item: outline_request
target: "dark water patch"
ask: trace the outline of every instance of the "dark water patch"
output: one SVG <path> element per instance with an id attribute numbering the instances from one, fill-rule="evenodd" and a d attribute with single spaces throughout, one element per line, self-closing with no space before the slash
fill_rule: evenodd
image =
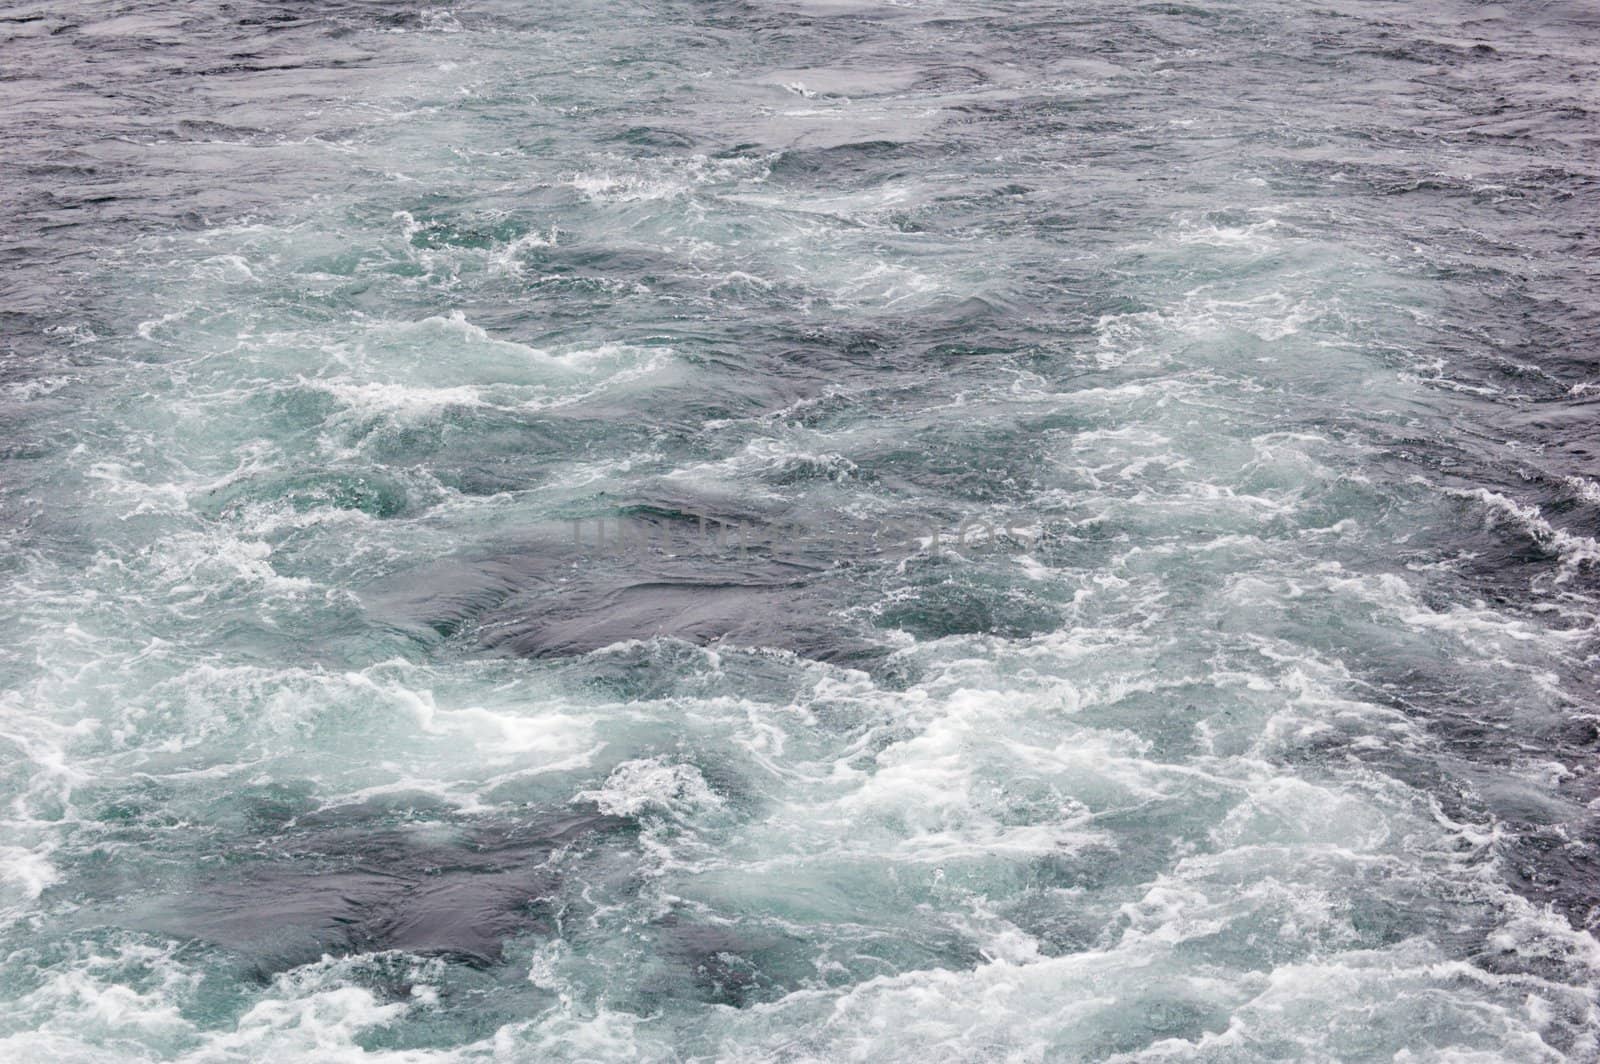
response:
<path id="1" fill-rule="evenodd" d="M 1062 619 L 1059 605 L 1043 601 L 1019 583 L 1002 577 L 987 579 L 963 570 L 951 572 L 932 567 L 926 574 L 907 583 L 890 603 L 874 611 L 877 624 L 883 628 L 906 631 L 922 639 L 937 639 L 952 635 L 981 634 L 1011 639 L 1026 638 L 1059 629 Z"/>
<path id="2" fill-rule="evenodd" d="M 662 639 L 783 649 L 820 660 L 855 660 L 879 655 L 874 643 L 840 624 L 838 613 L 844 588 L 827 574 L 833 560 L 799 528 L 737 518 L 724 508 L 641 502 L 600 519 L 576 519 L 565 528 L 492 556 L 459 556 L 398 573 L 363 591 L 370 612 L 430 643 L 469 631 L 488 649 L 536 658 L 580 655 L 626 641 Z"/>
<path id="3" fill-rule="evenodd" d="M 242 508 L 253 505 L 274 504 L 302 513 L 325 508 L 359 511 L 381 519 L 401 516 L 408 508 L 408 493 L 405 484 L 394 476 L 378 471 L 337 472 L 329 470 L 260 476 L 239 480 L 208 492 L 198 501 L 197 510 L 221 518 L 235 517 Z"/>
<path id="4" fill-rule="evenodd" d="M 122 887 L 128 891 L 114 906 L 99 901 L 73 916 L 79 927 L 102 923 L 196 941 L 231 951 L 264 976 L 332 955 L 400 951 L 483 967 L 499 962 L 505 942 L 513 936 L 552 934 L 553 927 L 538 906 L 561 890 L 569 871 L 554 860 L 628 835 L 626 820 L 594 814 L 533 815 L 521 822 L 434 821 L 395 827 L 355 809 L 297 818 L 291 831 L 250 839 L 185 874 L 180 892 Z"/>
<path id="5" fill-rule="evenodd" d="M 827 593 L 803 581 L 784 581 L 752 575 L 748 580 L 706 579 L 673 580 L 575 579 L 571 585 L 514 597 L 483 617 L 481 638 L 488 647 L 533 657 L 578 655 L 627 641 L 669 638 L 693 643 L 778 648 L 823 661 L 853 661 L 879 653 L 872 643 L 841 630 Z"/>
<path id="6" fill-rule="evenodd" d="M 696 147 L 697 139 L 691 135 L 676 129 L 642 126 L 631 126 L 615 134 L 613 139 L 626 144 L 650 148 L 681 149 L 690 149 Z"/>
<path id="7" fill-rule="evenodd" d="M 930 150 L 925 146 L 886 140 L 875 140 L 818 148 L 802 148 L 785 151 L 771 166 L 771 180 L 777 184 L 812 181 L 825 177 L 829 184 L 839 188 L 877 185 L 905 175 L 905 171 L 899 168 L 929 162 Z M 885 162 L 897 167 L 888 171 L 883 170 Z"/>
<path id="8" fill-rule="evenodd" d="M 476 624 L 486 613 L 534 583 L 550 586 L 560 563 L 552 560 L 542 565 L 529 564 L 526 555 L 522 558 L 444 559 L 412 569 L 366 589 L 363 596 L 369 610 L 392 624 L 397 624 L 430 643 L 456 634 L 469 624 Z"/>

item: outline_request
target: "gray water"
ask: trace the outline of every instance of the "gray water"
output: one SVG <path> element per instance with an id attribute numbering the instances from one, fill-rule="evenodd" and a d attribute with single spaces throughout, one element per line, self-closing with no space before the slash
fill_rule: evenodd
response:
<path id="1" fill-rule="evenodd" d="M 791 2 L 175 3 L 19 2 L 0 11 L 1 303 L 0 1058 L 7 1061 L 1580 1061 L 1600 1058 L 1596 752 L 1600 459 L 1591 432 L 1600 383 L 1600 10 L 1575 2 Z"/>

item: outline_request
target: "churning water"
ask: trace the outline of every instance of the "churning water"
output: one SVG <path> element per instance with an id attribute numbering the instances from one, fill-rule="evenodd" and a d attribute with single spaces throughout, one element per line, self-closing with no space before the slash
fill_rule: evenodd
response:
<path id="1" fill-rule="evenodd" d="M 1584 1061 L 1600 1055 L 1596 788 L 1600 355 L 1600 12 L 1587 2 L 1015 0 L 490 0 L 447 10 L 397 2 L 20 2 L 0 12 L 4 344 L 0 497 L 0 1058 L 9 1061 Z"/>

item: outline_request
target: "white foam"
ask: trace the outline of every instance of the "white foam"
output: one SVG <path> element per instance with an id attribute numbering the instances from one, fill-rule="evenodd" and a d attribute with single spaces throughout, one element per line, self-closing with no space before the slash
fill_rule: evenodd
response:
<path id="1" fill-rule="evenodd" d="M 722 806 L 722 800 L 708 785 L 698 770 L 690 765 L 669 762 L 664 756 L 623 762 L 615 768 L 599 790 L 579 792 L 578 799 L 594 802 L 601 812 L 619 816 L 637 816 L 648 813 L 664 813 L 675 816 L 689 815 L 699 810 Z"/>
<path id="2" fill-rule="evenodd" d="M 1600 540 L 1558 529 L 1548 522 L 1536 506 L 1521 503 L 1485 488 L 1457 489 L 1444 489 L 1446 494 L 1461 498 L 1476 500 L 1484 507 L 1490 520 L 1504 520 L 1523 530 L 1529 536 L 1558 555 L 1561 568 L 1555 579 L 1558 584 L 1572 579 L 1579 567 L 1600 562 Z"/>

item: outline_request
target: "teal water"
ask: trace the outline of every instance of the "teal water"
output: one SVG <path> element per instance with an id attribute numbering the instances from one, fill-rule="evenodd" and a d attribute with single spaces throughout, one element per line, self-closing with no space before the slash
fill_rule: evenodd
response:
<path id="1" fill-rule="evenodd" d="M 126 6 L 81 0 L 5 13 L 4 329 L 0 705 L 0 1059 L 24 1061 L 868 1060 L 1547 1061 L 1597 1059 L 1595 660 L 1600 462 L 1593 449 L 1598 19 L 1581 4 L 979 2 L 276 4 Z M 600 520 L 639 534 L 620 550 L 572 537 Z M 745 548 L 699 535 L 701 520 L 750 535 Z M 954 547 L 964 521 L 1013 531 Z"/>

